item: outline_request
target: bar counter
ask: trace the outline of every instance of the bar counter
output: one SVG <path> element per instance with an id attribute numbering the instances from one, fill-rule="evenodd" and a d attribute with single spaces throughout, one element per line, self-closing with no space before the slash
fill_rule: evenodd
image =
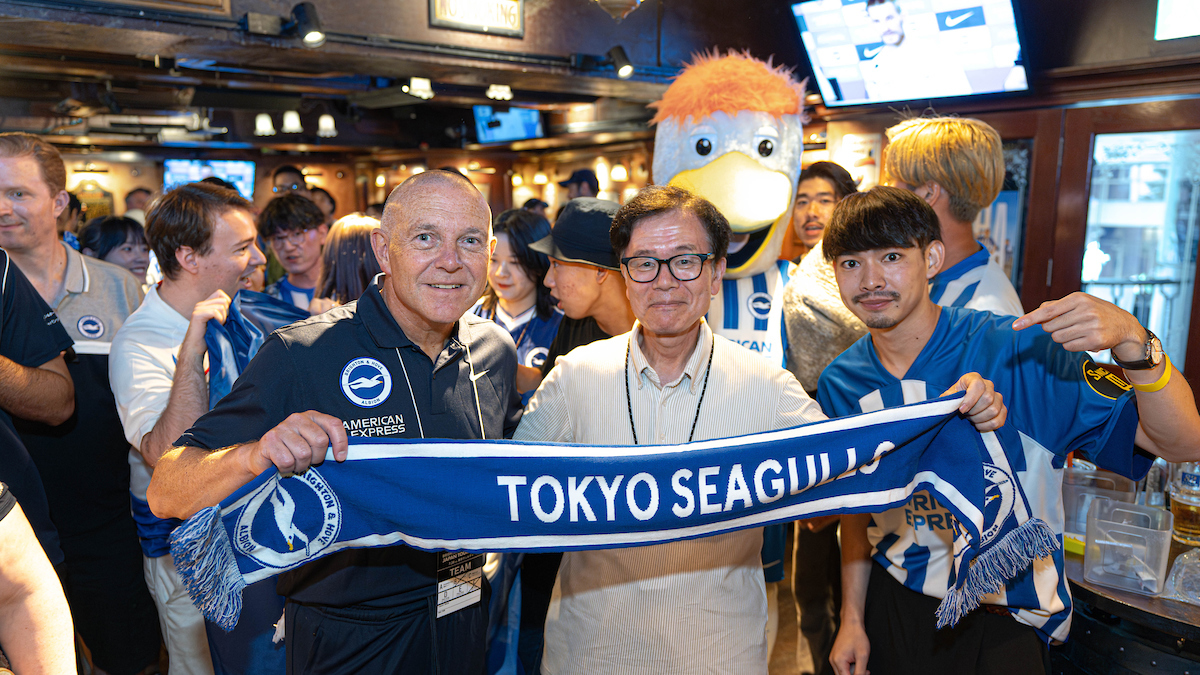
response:
<path id="1" fill-rule="evenodd" d="M 1066 571 L 1074 601 L 1074 614 L 1070 639 L 1065 645 L 1051 649 L 1054 675 L 1166 674 L 1200 675 L 1200 606 L 1138 594 L 1094 584 L 1084 579 L 1083 556 L 1067 552 Z M 1172 540 L 1168 576 L 1176 557 L 1192 548 Z"/>

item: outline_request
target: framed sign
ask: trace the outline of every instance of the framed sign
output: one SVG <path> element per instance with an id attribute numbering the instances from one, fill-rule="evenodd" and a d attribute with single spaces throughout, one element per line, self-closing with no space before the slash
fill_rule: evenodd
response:
<path id="1" fill-rule="evenodd" d="M 172 12 L 191 12 L 229 16 L 231 12 L 230 7 L 230 0 L 106 0 L 107 4 L 140 7 Z"/>
<path id="2" fill-rule="evenodd" d="M 429 22 L 432 27 L 446 28 L 471 32 L 520 38 L 524 37 L 524 0 L 429 0 Z"/>

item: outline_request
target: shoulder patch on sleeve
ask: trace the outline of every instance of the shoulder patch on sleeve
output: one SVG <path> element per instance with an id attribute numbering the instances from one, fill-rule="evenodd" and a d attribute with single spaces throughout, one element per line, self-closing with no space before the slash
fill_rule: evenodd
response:
<path id="1" fill-rule="evenodd" d="M 1085 358 L 1081 363 L 1083 375 L 1089 386 L 1094 392 L 1113 401 L 1132 389 L 1131 385 L 1120 378 L 1116 375 L 1094 363 L 1093 359 Z"/>

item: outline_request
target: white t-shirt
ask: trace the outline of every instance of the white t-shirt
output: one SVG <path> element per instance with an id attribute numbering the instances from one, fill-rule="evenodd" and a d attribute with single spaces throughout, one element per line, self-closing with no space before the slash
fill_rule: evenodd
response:
<path id="1" fill-rule="evenodd" d="M 127 440 L 132 444 L 129 458 L 131 469 L 131 491 L 136 498 L 145 500 L 152 471 L 137 450 L 144 436 L 153 429 L 168 403 L 179 349 L 189 326 L 189 320 L 165 303 L 159 296 L 156 288 L 151 288 L 141 306 L 127 319 L 114 338 L 109 363 L 109 373 L 118 411 Z"/>

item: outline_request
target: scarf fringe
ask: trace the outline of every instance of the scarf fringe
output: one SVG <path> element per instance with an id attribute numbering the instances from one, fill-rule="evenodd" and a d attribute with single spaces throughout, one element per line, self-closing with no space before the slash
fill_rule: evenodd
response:
<path id="1" fill-rule="evenodd" d="M 228 633 L 236 626 L 242 607 L 242 591 L 246 585 L 236 562 L 233 549 L 221 521 L 220 507 L 208 507 L 198 512 L 171 534 L 171 551 L 176 567 L 193 603 L 206 619 L 220 626 Z"/>
<path id="2" fill-rule="evenodd" d="M 1031 518 L 1009 533 L 972 560 L 966 573 L 966 582 L 950 588 L 936 612 L 938 629 L 955 625 L 967 614 L 979 607 L 981 598 L 985 595 L 998 592 L 1006 582 L 1028 567 L 1034 560 L 1049 555 L 1061 547 L 1053 530 L 1043 520 Z"/>

